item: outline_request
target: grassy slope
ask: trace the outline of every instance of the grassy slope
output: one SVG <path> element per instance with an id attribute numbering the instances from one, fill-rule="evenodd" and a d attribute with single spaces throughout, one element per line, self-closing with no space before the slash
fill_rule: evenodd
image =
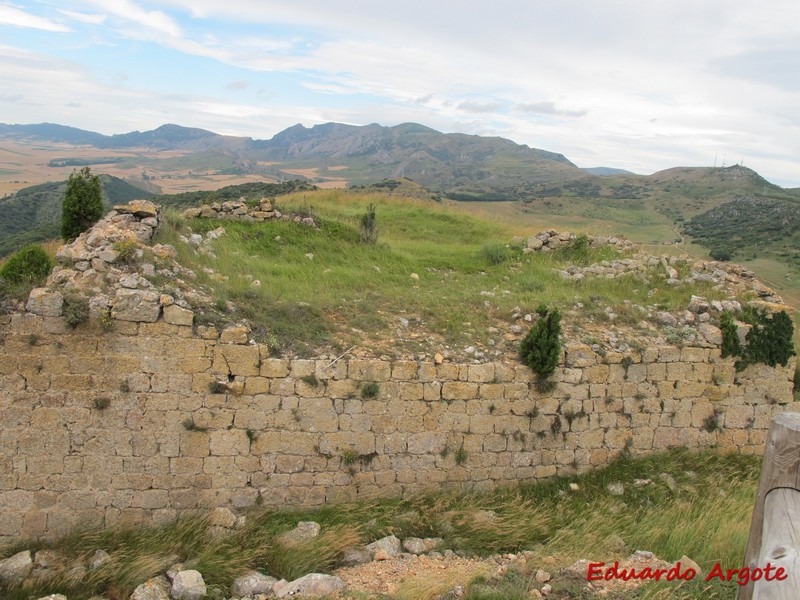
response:
<path id="1" fill-rule="evenodd" d="M 231 299 L 240 309 L 227 318 L 248 317 L 263 336 L 275 335 L 282 346 L 305 354 L 316 345 L 331 343 L 342 349 L 354 344 L 370 346 L 373 337 L 383 338 L 397 351 L 439 351 L 446 347 L 460 348 L 474 344 L 489 346 L 503 334 L 489 328 L 508 326 L 514 306 L 531 313 L 542 303 L 568 308 L 584 302 L 583 319 L 610 305 L 635 323 L 642 317 L 628 308 L 629 302 L 675 309 L 686 305 L 692 292 L 714 293 L 703 286 L 690 290 L 662 286 L 658 277 L 645 284 L 625 278 L 613 280 L 590 278 L 580 283 L 564 282 L 555 270 L 574 259 L 565 252 L 523 255 L 520 245 L 509 244 L 519 229 L 465 215 L 454 205 L 368 193 L 357 194 L 334 190 L 322 190 L 283 196 L 279 202 L 284 211 L 315 212 L 323 225 L 317 230 L 282 221 L 256 225 L 225 222 L 226 234 L 211 244 L 215 256 L 198 254 L 177 239 L 185 224 L 201 234 L 222 224 L 199 218 L 187 224 L 172 216 L 158 240 L 178 246 L 181 262 L 192 268 L 216 293 L 218 307 Z M 359 243 L 358 222 L 370 203 L 376 204 L 380 237 L 377 246 Z M 581 258 L 586 264 L 618 256 L 614 250 L 604 249 Z M 207 276 L 204 269 L 211 269 L 228 280 Z M 262 281 L 261 287 L 251 287 L 251 278 Z M 401 328 L 401 319 L 410 321 Z"/>

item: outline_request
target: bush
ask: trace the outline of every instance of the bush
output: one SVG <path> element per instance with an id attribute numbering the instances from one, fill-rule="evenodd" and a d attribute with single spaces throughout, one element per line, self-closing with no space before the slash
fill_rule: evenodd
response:
<path id="1" fill-rule="evenodd" d="M 362 216 L 360 224 L 360 240 L 362 243 L 375 244 L 378 238 L 378 232 L 376 220 L 376 208 L 374 204 L 369 204 L 367 208 L 367 212 Z"/>
<path id="2" fill-rule="evenodd" d="M 545 307 L 540 307 L 536 310 L 541 316 L 522 341 L 520 347 L 520 358 L 537 376 L 540 382 L 548 379 L 554 372 L 558 364 L 561 347 L 559 336 L 561 315 L 557 309 L 549 310 Z"/>
<path id="3" fill-rule="evenodd" d="M 138 243 L 136 239 L 131 237 L 116 242 L 112 245 L 118 255 L 117 260 L 121 263 L 128 264 L 133 262 L 136 257 L 136 251 L 138 247 Z"/>
<path id="4" fill-rule="evenodd" d="M 731 260 L 732 254 L 728 249 L 720 248 L 716 248 L 710 251 L 710 255 L 712 259 L 719 261 L 727 261 Z"/>
<path id="5" fill-rule="evenodd" d="M 737 327 L 734 323 L 732 312 L 725 311 L 720 316 L 720 327 L 722 334 L 722 339 L 721 356 L 724 358 L 730 356 L 740 356 L 742 351 L 737 331 Z"/>
<path id="6" fill-rule="evenodd" d="M 484 245 L 480 250 L 479 253 L 480 258 L 491 265 L 498 265 L 507 261 L 510 257 L 510 251 L 505 245 L 498 243 Z"/>
<path id="7" fill-rule="evenodd" d="M 64 318 L 66 322 L 70 327 L 74 328 L 78 325 L 88 320 L 89 316 L 89 302 L 87 298 L 76 294 L 69 294 L 64 297 L 63 312 Z"/>
<path id="8" fill-rule="evenodd" d="M 762 363 L 772 367 L 777 365 L 786 366 L 790 357 L 795 355 L 793 343 L 793 324 L 791 319 L 785 311 L 780 312 L 769 316 L 762 312 L 756 313 L 752 323 L 753 327 L 746 337 L 747 345 L 742 354 L 742 360 L 737 363 L 737 369 L 742 369 L 751 363 Z"/>
<path id="9" fill-rule="evenodd" d="M 42 282 L 46 279 L 52 268 L 53 262 L 42 247 L 34 243 L 23 247 L 12 255 L 3 265 L 0 269 L 0 276 L 10 284 L 32 283 L 37 284 Z"/>
<path id="10" fill-rule="evenodd" d="M 777 365 L 786 366 L 790 357 L 796 354 L 793 343 L 793 335 L 794 327 L 791 319 L 785 311 L 769 315 L 762 311 L 747 309 L 742 316 L 743 320 L 752 326 L 746 338 L 746 344 L 743 348 L 739 343 L 732 317 L 729 313 L 723 313 L 720 318 L 720 327 L 723 334 L 722 357 L 737 356 L 741 357 L 735 364 L 736 371 L 741 371 L 749 365 L 756 363 L 762 363 L 772 367 Z"/>

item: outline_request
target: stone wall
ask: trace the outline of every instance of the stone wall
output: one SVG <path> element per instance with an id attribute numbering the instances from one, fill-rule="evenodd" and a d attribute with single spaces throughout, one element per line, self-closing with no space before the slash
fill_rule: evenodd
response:
<path id="1" fill-rule="evenodd" d="M 164 310 L 155 322 L 114 320 L 109 332 L 94 318 L 70 330 L 61 317 L 29 313 L 0 316 L 0 542 L 21 537 L 54 537 L 78 525 L 152 524 L 171 519 L 183 511 L 221 506 L 237 509 L 256 504 L 275 506 L 309 506 L 381 496 L 409 495 L 431 489 L 483 490 L 603 466 L 625 450 L 637 455 L 678 445 L 696 449 L 717 446 L 726 452 L 761 453 L 770 418 L 779 411 L 800 409 L 792 400 L 793 361 L 785 369 L 755 365 L 737 374 L 730 359 L 721 359 L 718 348 L 662 346 L 628 354 L 610 352 L 599 354 L 586 345 L 567 344 L 552 392 L 538 393 L 528 368 L 518 364 L 463 364 L 370 360 L 288 360 L 270 357 L 266 347 L 251 342 L 246 328 L 217 329 L 167 322 Z"/>

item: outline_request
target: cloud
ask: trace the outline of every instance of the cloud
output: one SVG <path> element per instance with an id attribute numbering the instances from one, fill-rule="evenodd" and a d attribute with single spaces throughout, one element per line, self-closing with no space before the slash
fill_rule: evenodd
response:
<path id="1" fill-rule="evenodd" d="M 168 15 L 162 11 L 158 10 L 149 11 L 142 8 L 130 0 L 90 0 L 91 4 L 117 17 L 138 24 L 146 29 L 153 30 L 177 38 L 182 36 L 182 31 L 179 25 Z"/>
<path id="2" fill-rule="evenodd" d="M 752 82 L 769 85 L 779 89 L 791 92 L 800 91 L 800 81 L 797 76 L 800 71 L 800 47 L 784 47 L 750 51 L 717 59 L 712 62 L 712 67 L 722 75 Z"/>
<path id="3" fill-rule="evenodd" d="M 72 19 L 84 23 L 95 25 L 101 25 L 107 20 L 107 15 L 101 14 L 89 14 L 63 9 L 58 9 L 59 12 Z"/>
<path id="4" fill-rule="evenodd" d="M 480 113 L 490 113 L 499 110 L 502 106 L 502 104 L 497 102 L 487 102 L 465 101 L 458 104 L 457 109 L 467 112 Z"/>
<path id="5" fill-rule="evenodd" d="M 522 112 L 528 113 L 548 115 L 559 116 L 580 117 L 586 114 L 587 110 L 579 110 L 575 111 L 558 109 L 553 101 L 544 101 L 543 102 L 533 103 L 526 103 L 518 104 L 515 109 Z"/>
<path id="6" fill-rule="evenodd" d="M 23 11 L 6 5 L 0 5 L 0 25 L 9 25 L 24 28 L 29 28 L 43 30 L 53 32 L 69 32 L 70 30 L 67 26 Z"/>
<path id="7" fill-rule="evenodd" d="M 232 91 L 241 91 L 249 88 L 249 83 L 244 80 L 237 80 L 239 81 L 234 81 L 226 85 L 225 88 Z"/>

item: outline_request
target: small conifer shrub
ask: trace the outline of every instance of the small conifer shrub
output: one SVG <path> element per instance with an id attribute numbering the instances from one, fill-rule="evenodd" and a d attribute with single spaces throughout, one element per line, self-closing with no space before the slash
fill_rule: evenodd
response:
<path id="1" fill-rule="evenodd" d="M 520 347 L 520 358 L 536 375 L 539 382 L 544 382 L 554 373 L 558 363 L 561 347 L 559 336 L 561 329 L 560 322 L 561 316 L 558 309 L 549 310 L 546 306 L 541 306 L 536 310 L 540 317 L 522 341 Z"/>

